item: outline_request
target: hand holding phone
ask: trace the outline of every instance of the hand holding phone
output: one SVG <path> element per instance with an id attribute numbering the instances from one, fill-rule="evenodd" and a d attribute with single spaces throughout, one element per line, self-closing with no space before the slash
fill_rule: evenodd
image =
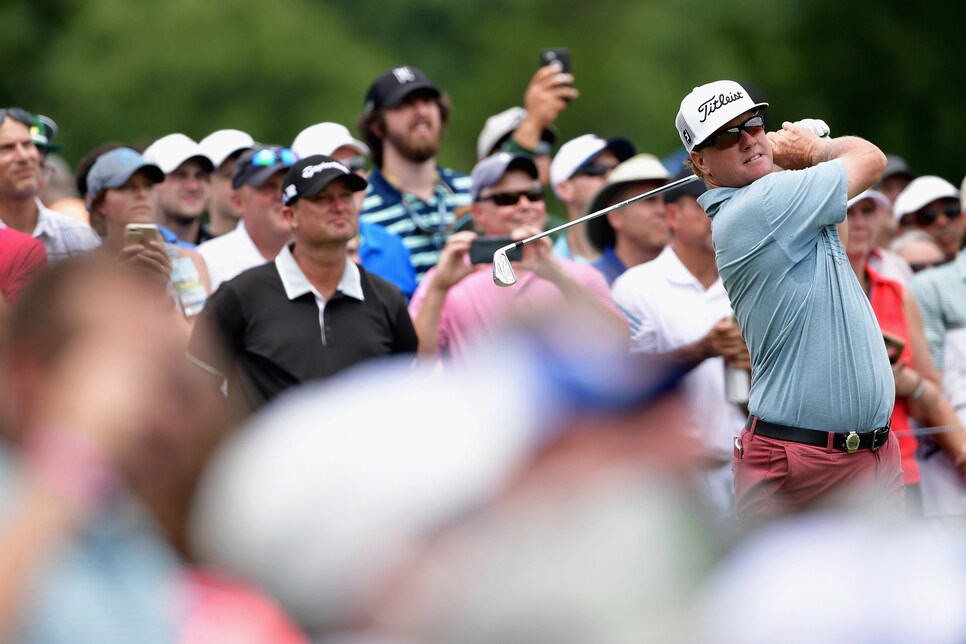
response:
<path id="1" fill-rule="evenodd" d="M 540 51 L 540 66 L 543 67 L 550 64 L 555 61 L 559 62 L 561 66 L 561 72 L 567 73 L 571 72 L 570 56 L 569 49 L 565 48 L 545 48 Z"/>
<path id="2" fill-rule="evenodd" d="M 896 365 L 905 347 L 905 342 L 897 337 L 883 333 L 883 337 L 889 359 L 891 365 Z"/>
<path id="3" fill-rule="evenodd" d="M 128 246 L 138 244 L 144 246 L 150 241 L 162 242 L 162 238 L 159 227 L 155 224 L 140 224 L 132 223 L 125 226 L 125 245 Z"/>

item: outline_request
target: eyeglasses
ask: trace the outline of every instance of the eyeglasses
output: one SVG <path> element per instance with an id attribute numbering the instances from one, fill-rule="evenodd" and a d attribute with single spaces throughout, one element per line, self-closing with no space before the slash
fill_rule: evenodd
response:
<path id="1" fill-rule="evenodd" d="M 478 201 L 484 201 L 489 200 L 498 206 L 513 206 L 517 204 L 522 196 L 526 196 L 530 202 L 536 202 L 543 201 L 544 197 L 544 191 L 541 186 L 540 188 L 532 188 L 526 191 L 522 191 L 506 192 L 493 194 L 483 197 L 479 197 Z"/>
<path id="2" fill-rule="evenodd" d="M 913 273 L 917 273 L 922 271 L 928 269 L 944 265 L 949 262 L 946 260 L 940 260 L 934 262 L 914 263 L 910 263 L 909 266 Z"/>
<path id="3" fill-rule="evenodd" d="M 961 206 L 957 203 L 949 203 L 940 207 L 926 209 L 922 209 L 911 214 L 911 217 L 918 226 L 929 226 L 936 222 L 940 214 L 945 215 L 946 219 L 953 220 L 961 217 Z"/>
<path id="4" fill-rule="evenodd" d="M 713 145 L 717 150 L 725 150 L 735 145 L 740 141 L 742 131 L 746 132 L 753 137 L 762 132 L 764 128 L 764 118 L 760 115 L 754 115 L 743 123 L 736 126 L 721 130 L 715 133 L 699 145 L 695 146 L 695 150 L 700 150 Z"/>
<path id="5" fill-rule="evenodd" d="M 252 157 L 251 162 L 253 166 L 260 167 L 268 167 L 277 164 L 288 166 L 294 165 L 298 161 L 298 157 L 291 148 L 282 148 L 278 149 L 264 148 L 255 153 Z"/>
<path id="6" fill-rule="evenodd" d="M 29 127 L 34 124 L 35 118 L 30 112 L 18 107 L 10 107 L 6 108 L 0 109 L 0 125 L 4 122 L 7 116 L 9 116 L 15 120 L 24 124 Z"/>
<path id="7" fill-rule="evenodd" d="M 575 171 L 572 176 L 575 177 L 579 176 L 600 177 L 604 177 L 616 167 L 616 165 L 593 163 L 586 163 Z"/>

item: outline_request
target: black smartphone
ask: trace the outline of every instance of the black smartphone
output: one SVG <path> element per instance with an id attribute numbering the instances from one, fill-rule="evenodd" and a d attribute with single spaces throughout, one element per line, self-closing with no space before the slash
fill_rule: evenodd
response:
<path id="1" fill-rule="evenodd" d="M 905 342 L 898 338 L 887 334 L 883 334 L 885 344 L 889 358 L 891 364 L 896 365 L 905 346 Z"/>
<path id="2" fill-rule="evenodd" d="M 492 263 L 494 253 L 501 248 L 513 243 L 513 239 L 507 236 L 482 236 L 477 238 L 471 243 L 470 252 L 470 260 L 472 264 L 477 264 Z M 522 247 L 517 247 L 507 251 L 507 256 L 510 261 L 518 261 L 522 259 Z"/>
<path id="3" fill-rule="evenodd" d="M 568 48 L 545 48 L 540 51 L 540 66 L 543 67 L 554 61 L 559 61 L 562 66 L 561 72 L 570 73 L 571 69 L 570 53 Z"/>

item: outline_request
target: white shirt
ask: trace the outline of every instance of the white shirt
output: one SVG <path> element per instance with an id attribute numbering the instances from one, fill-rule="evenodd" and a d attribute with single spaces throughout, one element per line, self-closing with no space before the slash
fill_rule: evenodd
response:
<path id="1" fill-rule="evenodd" d="M 629 269 L 615 280 L 612 289 L 613 300 L 628 318 L 631 328 L 631 352 L 666 353 L 703 338 L 720 319 L 732 316 L 731 303 L 719 277 L 707 290 L 682 263 L 671 247 L 667 246 L 657 258 Z M 689 401 L 690 433 L 701 441 L 713 456 L 730 461 L 734 437 L 738 435 L 744 423 L 743 411 L 737 406 L 728 402 L 725 395 L 724 360 L 719 357 L 705 360 L 683 379 Z"/>
<path id="2" fill-rule="evenodd" d="M 200 244 L 196 249 L 204 260 L 208 268 L 212 292 L 216 291 L 222 282 L 227 281 L 247 270 L 263 264 L 271 260 L 266 260 L 255 245 L 244 225 L 244 221 L 240 221 L 234 230 Z"/>

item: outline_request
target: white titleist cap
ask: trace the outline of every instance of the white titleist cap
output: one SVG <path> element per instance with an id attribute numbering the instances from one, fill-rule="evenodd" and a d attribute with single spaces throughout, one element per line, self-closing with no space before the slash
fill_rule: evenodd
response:
<path id="1" fill-rule="evenodd" d="M 674 123 L 686 150 L 690 152 L 698 145 L 731 120 L 747 111 L 767 108 L 769 103 L 755 103 L 745 89 L 737 82 L 725 80 L 710 83 L 694 88 L 682 101 Z"/>

